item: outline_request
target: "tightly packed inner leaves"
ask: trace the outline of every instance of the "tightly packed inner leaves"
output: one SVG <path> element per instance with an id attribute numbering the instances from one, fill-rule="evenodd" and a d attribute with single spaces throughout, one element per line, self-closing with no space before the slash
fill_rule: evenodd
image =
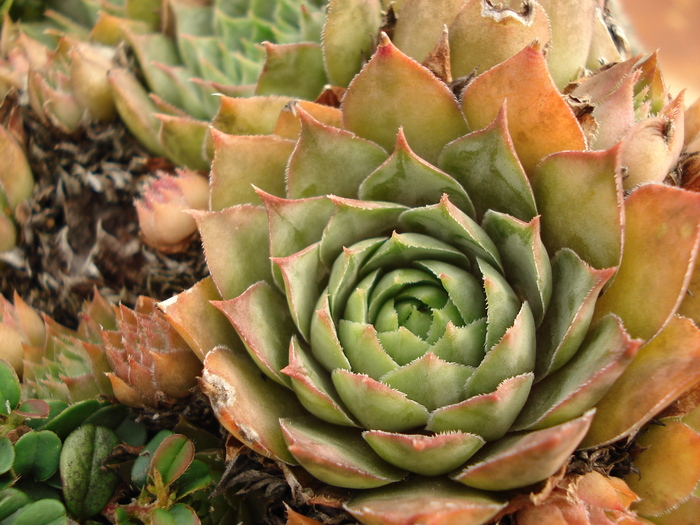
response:
<path id="1" fill-rule="evenodd" d="M 628 509 L 635 496 L 621 480 L 592 472 L 562 477 L 572 453 L 630 438 L 700 380 L 699 280 L 695 262 L 699 246 L 700 197 L 666 180 L 681 159 L 697 158 L 700 113 L 685 118 L 683 96 L 669 97 L 654 55 L 629 57 L 600 2 L 524 1 L 517 9 L 483 0 L 407 0 L 389 5 L 378 0 L 334 0 L 328 4 L 321 43 L 267 44 L 267 59 L 255 87 L 240 88 L 255 67 L 237 54 L 229 64 L 225 48 L 261 54 L 249 43 L 266 31 L 279 42 L 318 37 L 319 11 L 294 13 L 297 3 L 166 0 L 159 19 L 127 0 L 96 15 L 95 2 L 83 2 L 93 34 L 127 41 L 139 61 L 151 98 L 127 68 L 112 69 L 112 49 L 96 62 L 111 118 L 116 112 L 151 150 L 189 168 L 210 168 L 208 210 L 178 211 L 202 203 L 204 178 L 184 168 L 177 178 L 162 174 L 137 205 L 148 243 L 175 250 L 182 239 L 166 237 L 174 222 L 198 225 L 211 277 L 158 306 L 144 296 L 134 312 L 94 301 L 92 310 L 110 312 L 108 323 L 92 318 L 83 333 L 66 333 L 45 319 L 48 336 L 15 344 L 15 361 L 24 355 L 25 381 L 33 393 L 56 390 L 71 402 L 101 392 L 129 405 L 157 410 L 188 394 L 203 361 L 200 383 L 221 423 L 239 442 L 282 464 L 299 465 L 323 483 L 353 491 L 342 503 L 361 523 L 489 523 L 520 509 L 517 496 L 545 488 L 545 505 L 526 506 L 517 519 L 533 521 L 575 508 L 589 524 L 602 518 L 647 524 Z M 50 67 L 42 75 L 29 70 L 31 102 L 50 124 L 70 128 L 99 113 L 79 105 L 79 89 L 67 82 L 49 90 Z M 641 482 L 639 512 L 653 518 L 670 510 L 657 494 L 659 442 L 697 438 L 694 417 L 672 422 L 686 434 L 646 435 L 656 449 L 638 462 L 653 480 Z M 74 35 L 63 40 L 49 62 L 77 70 L 89 48 L 74 41 L 76 26 L 54 14 Z M 668 500 L 697 502 L 698 473 L 684 475 L 686 490 Z M 17 63 L 34 45 L 9 23 Z M 3 304 L 3 326 L 23 325 L 16 317 L 29 308 L 19 301 L 20 311 Z M 68 382 L 69 361 L 93 360 Z M 213 121 L 213 89 L 243 97 L 222 96 Z M 56 100 L 72 101 L 74 111 L 56 111 Z M 234 38 L 235 25 L 243 27 L 243 39 Z"/>

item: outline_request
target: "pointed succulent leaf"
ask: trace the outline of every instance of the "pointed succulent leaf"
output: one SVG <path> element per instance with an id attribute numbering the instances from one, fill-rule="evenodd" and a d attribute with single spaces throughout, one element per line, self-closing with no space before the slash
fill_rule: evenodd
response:
<path id="1" fill-rule="evenodd" d="M 537 213 L 535 200 L 530 183 L 517 156 L 507 126 L 507 106 L 505 101 L 495 120 L 485 128 L 467 135 L 452 142 L 445 147 L 438 158 L 438 167 L 451 175 L 462 185 L 473 200 L 477 218 L 480 220 L 488 209 L 509 214 L 523 221 L 530 221 Z"/>
<path id="2" fill-rule="evenodd" d="M 180 103 L 180 93 L 171 79 L 162 69 L 153 66 L 156 63 L 172 66 L 179 64 L 178 55 L 173 41 L 164 34 L 158 33 L 137 34 L 126 30 L 125 34 L 138 60 L 150 89 L 167 102 L 176 106 Z"/>
<path id="3" fill-rule="evenodd" d="M 497 344 L 506 332 L 513 324 L 520 311 L 524 308 L 509 284 L 502 275 L 486 262 L 477 259 L 478 267 L 483 279 L 483 284 L 486 297 L 487 311 L 487 330 L 485 352 L 487 352 Z M 531 309 L 527 306 L 528 314 L 531 318 Z"/>
<path id="4" fill-rule="evenodd" d="M 600 150 L 610 148 L 622 138 L 626 132 L 632 128 L 635 122 L 634 93 L 635 86 L 639 78 L 639 71 L 635 74 L 631 74 L 611 93 L 603 100 L 596 104 L 592 113 L 596 126 L 596 134 L 591 144 L 592 149 Z"/>
<path id="5" fill-rule="evenodd" d="M 455 403 L 461 400 L 461 390 L 466 381 L 473 372 L 473 368 L 460 364 L 447 362 L 437 358 L 433 353 L 429 352 L 423 356 L 400 368 L 389 372 L 382 377 L 381 381 L 390 387 L 405 393 L 409 399 L 416 401 L 431 411 L 439 407 Z"/>
<path id="6" fill-rule="evenodd" d="M 630 487 L 642 500 L 634 504 L 635 510 L 645 516 L 658 516 L 676 507 L 694 493 L 700 477 L 700 434 L 681 421 L 665 420 L 663 426 L 653 426 L 638 438 L 639 445 L 644 448 L 634 460 L 634 465 L 640 475 L 629 475 L 626 480 Z M 667 451 L 674 451 L 670 456 Z"/>
<path id="7" fill-rule="evenodd" d="M 65 441 L 60 456 L 60 470 L 63 487 L 63 494 L 66 504 L 71 514 L 81 519 L 85 519 L 98 513 L 107 503 L 111 497 L 119 481 L 119 477 L 115 471 L 103 468 L 103 462 L 118 444 L 119 440 L 115 433 L 108 428 L 85 424 L 68 436 Z"/>
<path id="8" fill-rule="evenodd" d="M 321 93 L 323 86 L 328 82 L 323 65 L 322 48 L 317 44 L 306 42 L 283 45 L 277 45 L 265 41 L 266 60 L 256 86 L 256 95 L 281 95 L 313 100 Z M 304 75 L 299 75 L 298 71 L 304 71 Z"/>
<path id="9" fill-rule="evenodd" d="M 289 350 L 289 364 L 281 371 L 291 378 L 292 386 L 300 401 L 309 412 L 325 421 L 338 425 L 351 426 L 357 426 L 347 412 L 336 392 L 329 373 L 319 364 L 297 338 L 293 336 Z"/>
<path id="10" fill-rule="evenodd" d="M 7 201 L 5 205 L 9 206 L 10 210 L 14 211 L 18 204 L 30 196 L 34 187 L 34 179 L 27 159 L 20 145 L 15 137 L 4 126 L 0 125 L 0 158 L 3 158 L 4 167 L 0 176 L 0 188 Z"/>
<path id="11" fill-rule="evenodd" d="M 59 466 L 59 461 L 62 444 L 60 439 L 55 433 L 48 431 L 32 431 L 22 436 L 14 445 L 15 457 L 12 467 L 15 473 L 20 476 L 31 476 L 38 481 L 45 481 L 55 473 Z"/>
<path id="12" fill-rule="evenodd" d="M 409 147 L 402 128 L 399 128 L 395 150 L 389 158 L 363 181 L 359 189 L 359 198 L 363 200 L 387 201 L 399 203 L 411 207 L 417 207 L 425 205 L 438 203 L 443 195 L 447 195 L 451 202 L 470 216 L 474 216 L 474 207 L 469 197 L 461 186 L 451 177 L 419 158 Z"/>
<path id="13" fill-rule="evenodd" d="M 586 143 L 582 130 L 572 111 L 552 82 L 542 51 L 537 47 L 527 47 L 515 56 L 484 73 L 467 86 L 462 96 L 462 109 L 471 129 L 481 129 L 491 124 L 507 98 L 508 105 L 508 127 L 516 150 L 526 172 L 531 175 L 539 161 L 550 153 L 565 150 L 585 150 Z"/>
<path id="14" fill-rule="evenodd" d="M 239 205 L 217 212 L 192 211 L 202 237 L 202 241 L 209 268 L 214 281 L 223 299 L 230 299 L 240 294 L 253 283 L 262 280 L 272 281 L 269 259 L 267 224 L 267 215 L 263 209 L 250 205 Z"/>
<path id="15" fill-rule="evenodd" d="M 700 379 L 700 330 L 688 319 L 674 316 L 656 336 L 640 349 L 635 359 L 596 406 L 597 412 L 589 433 L 583 443 L 584 447 L 589 447 L 612 442 L 636 432 L 647 422 L 672 402 L 683 392 Z M 652 383 L 648 379 L 652 373 L 655 379 Z M 638 388 L 641 383 L 644 387 Z"/>
<path id="16" fill-rule="evenodd" d="M 210 123 L 214 128 L 222 132 L 233 135 L 268 135 L 273 133 L 281 111 L 291 101 L 290 97 L 269 96 L 235 97 L 221 96 L 219 111 Z"/>
<path id="17" fill-rule="evenodd" d="M 494 494 L 480 491 L 454 483 L 444 479 L 431 479 L 418 477 L 407 482 L 356 494 L 344 507 L 359 520 L 369 525 L 379 525 L 393 521 L 397 523 L 433 523 L 437 524 L 458 523 L 477 525 L 486 524 L 506 506 L 506 501 Z"/>
<path id="18" fill-rule="evenodd" d="M 492 392 L 471 397 L 455 404 L 441 407 L 431 413 L 426 429 L 436 432 L 460 431 L 477 435 L 488 441 L 494 441 L 504 436 L 511 427 L 518 414 L 527 401 L 533 381 L 534 376 L 531 372 L 506 379 L 501 382 L 496 389 Z"/>
<path id="19" fill-rule="evenodd" d="M 342 128 L 342 113 L 339 108 L 326 105 L 320 103 L 300 100 L 296 100 L 287 104 L 280 113 L 274 128 L 274 134 L 284 138 L 295 140 L 299 138 L 302 126 L 301 117 L 302 110 L 314 119 L 323 124 L 336 128 Z"/>
<path id="20" fill-rule="evenodd" d="M 457 78 L 472 74 L 476 71 L 481 73 L 513 56 L 534 41 L 538 41 L 543 48 L 550 42 L 550 26 L 546 13 L 537 1 L 523 1 L 517 10 L 511 8 L 506 4 L 494 4 L 480 0 L 467 0 L 449 27 L 450 41 L 450 57 L 453 76 Z"/>
<path id="21" fill-rule="evenodd" d="M 519 312 L 512 323 L 497 341 L 487 352 L 483 360 L 466 383 L 465 391 L 469 397 L 494 391 L 503 380 L 533 371 L 535 363 L 535 328 L 532 313 L 527 303 L 523 303 Z M 487 299 L 490 305 L 489 296 L 487 291 Z M 487 334 L 487 345 L 489 340 Z M 493 308 L 489 307 L 489 311 Z"/>
<path id="22" fill-rule="evenodd" d="M 207 170 L 209 166 L 209 160 L 205 158 L 205 150 L 204 145 L 209 126 L 208 122 L 187 117 L 170 116 L 160 114 L 156 117 L 162 122 L 158 135 L 158 141 L 165 149 L 169 158 L 178 165 L 186 166 L 194 170 Z"/>
<path id="23" fill-rule="evenodd" d="M 465 134 L 468 129 L 454 97 L 447 87 L 430 72 L 399 51 L 384 34 L 376 52 L 368 63 L 352 82 L 344 99 L 342 107 L 346 128 L 360 136 L 376 142 L 389 152 L 394 145 L 399 128 L 403 127 L 406 138 L 415 153 L 429 162 L 434 163 L 445 144 Z"/>
<path id="24" fill-rule="evenodd" d="M 311 337 L 310 342 L 314 356 L 325 369 L 330 372 L 337 368 L 342 369 L 350 370 L 351 367 L 339 341 L 334 319 L 330 310 L 328 294 L 322 294 L 311 322 Z"/>
<path id="25" fill-rule="evenodd" d="M 378 33 L 382 20 L 382 6 L 380 0 L 365 0 L 349 3 L 342 0 L 330 0 L 323 33 L 323 54 L 326 72 L 330 83 L 336 86 L 347 86 L 371 53 L 372 37 Z"/>
<path id="26" fill-rule="evenodd" d="M 165 151 L 158 141 L 159 120 L 155 117 L 156 108 L 144 89 L 128 69 L 116 68 L 110 70 L 107 74 L 114 98 L 116 108 L 122 120 L 128 128 L 145 147 L 155 155 L 164 155 Z"/>
<path id="27" fill-rule="evenodd" d="M 536 325 L 539 326 L 549 306 L 552 290 L 552 271 L 549 257 L 540 237 L 540 221 L 538 217 L 533 218 L 530 222 L 526 223 L 507 215 L 492 211 L 488 211 L 484 217 L 482 227 L 494 242 L 501 255 L 506 277 L 522 299 L 527 301 L 533 311 Z"/>
<path id="28" fill-rule="evenodd" d="M 507 436 L 491 445 L 483 448 L 472 458 L 473 463 L 450 477 L 468 486 L 486 490 L 504 490 L 529 485 L 545 479 L 554 474 L 575 449 L 586 434 L 593 416 L 592 410 L 581 417 L 553 427 L 523 434 Z"/>
<path id="29" fill-rule="evenodd" d="M 335 206 L 335 211 L 326 224 L 321 241 L 321 251 L 320 256 L 323 263 L 328 266 L 334 265 L 336 259 L 349 249 L 354 253 L 356 244 L 369 239 L 387 234 L 396 223 L 399 216 L 406 209 L 403 205 L 386 202 L 360 201 L 331 196 L 329 198 Z M 364 249 L 357 253 L 367 253 Z M 370 246 L 366 246 L 367 250 L 371 250 Z"/>
<path id="30" fill-rule="evenodd" d="M 259 281 L 248 288 L 245 292 L 231 300 L 212 302 L 229 320 L 237 331 L 252 359 L 269 378 L 284 386 L 291 386 L 290 379 L 279 371 L 288 364 L 288 350 L 291 337 L 295 333 L 292 319 L 289 314 L 284 296 L 271 285 L 263 281 Z"/>
<path id="31" fill-rule="evenodd" d="M 257 188 L 274 195 L 281 196 L 285 195 L 285 172 L 288 160 L 294 148 L 294 142 L 271 135 L 231 135 L 211 129 L 214 146 L 214 157 L 211 168 L 210 197 L 210 207 L 213 212 L 238 204 L 258 203 L 259 199 L 256 193 Z"/>
<path id="32" fill-rule="evenodd" d="M 287 418 L 281 420 L 280 424 L 290 451 L 303 467 L 319 479 L 332 485 L 349 488 L 375 488 L 404 479 L 405 472 L 387 463 L 378 456 L 363 439 L 359 431 L 330 425 L 316 420 Z"/>
<path id="33" fill-rule="evenodd" d="M 163 311 L 170 324 L 174 328 L 193 350 L 200 360 L 203 360 L 207 353 L 218 345 L 226 344 L 230 346 L 240 344 L 236 333 L 223 314 L 210 303 L 210 301 L 219 301 L 221 297 L 215 286 L 211 277 L 207 277 L 187 290 L 159 304 L 159 308 Z"/>
<path id="34" fill-rule="evenodd" d="M 536 372 L 538 379 L 556 371 L 571 358 L 580 346 L 588 331 L 596 302 L 600 291 L 614 273 L 614 269 L 595 270 L 580 259 L 576 253 L 568 249 L 563 249 L 556 254 L 552 260 L 553 290 L 549 308 L 537 333 L 537 347 Z"/>
<path id="35" fill-rule="evenodd" d="M 457 432 L 452 432 L 427 436 L 418 434 L 399 434 L 375 430 L 363 432 L 363 437 L 375 452 L 392 464 L 409 471 L 428 476 L 434 476 L 450 472 L 465 463 L 484 444 L 484 440 L 476 435 Z"/>
<path id="36" fill-rule="evenodd" d="M 425 424 L 428 419 L 428 410 L 418 403 L 407 398 L 405 394 L 367 376 L 353 373 L 342 369 L 335 369 L 332 374 L 332 381 L 341 398 L 353 415 L 364 427 L 389 431 L 401 432 Z"/>
<path id="37" fill-rule="evenodd" d="M 532 181 L 542 219 L 542 236 L 549 253 L 555 253 L 563 248 L 571 248 L 585 261 L 598 269 L 614 267 L 620 263 L 622 247 L 622 226 L 624 222 L 623 201 L 619 161 L 619 148 L 615 147 L 602 152 L 560 152 L 547 158 L 538 166 Z"/>
<path id="38" fill-rule="evenodd" d="M 625 201 L 626 219 L 624 249 L 619 269 L 613 281 L 596 305 L 594 319 L 598 319 L 610 311 L 621 318 L 626 329 L 632 337 L 649 339 L 665 325 L 678 308 L 686 290 L 697 253 L 700 227 L 700 195 L 669 186 L 647 185 L 636 189 Z"/>
<path id="39" fill-rule="evenodd" d="M 400 7 L 399 14 L 394 30 L 392 39 L 396 46 L 407 55 L 417 61 L 423 62 L 438 44 L 444 27 L 450 25 L 464 4 L 465 0 L 450 0 L 435 2 L 428 0 L 408 0 Z"/>
<path id="40" fill-rule="evenodd" d="M 533 389 L 527 404 L 516 421 L 514 429 L 537 429 L 549 427 L 578 417 L 600 400 L 633 359 L 642 343 L 642 340 L 632 340 L 625 332 L 618 319 L 613 316 L 602 318 L 591 330 L 575 356 L 556 372 L 536 384 Z"/>
<path id="41" fill-rule="evenodd" d="M 493 242 L 478 224 L 465 213 L 450 202 L 445 195 L 438 204 L 407 210 L 399 217 L 399 224 L 404 228 L 439 239 L 454 246 L 470 256 L 482 259 L 495 268 L 502 269 L 500 256 Z"/>
<path id="42" fill-rule="evenodd" d="M 332 194 L 342 197 L 357 198 L 357 189 L 363 179 L 383 162 L 387 157 L 386 152 L 375 144 L 347 131 L 323 124 L 301 109 L 297 108 L 301 123 L 301 132 L 293 153 L 289 161 L 287 176 L 287 195 L 292 198 L 301 198 Z"/>
<path id="43" fill-rule="evenodd" d="M 373 325 L 359 322 L 348 321 L 346 313 L 346 319 L 341 320 L 338 327 L 338 337 L 352 370 L 356 373 L 366 375 L 378 380 L 387 373 L 398 368 L 397 364 L 385 351 L 378 337 L 377 331 Z"/>
<path id="44" fill-rule="evenodd" d="M 209 398 L 216 416 L 224 427 L 239 440 L 260 454 L 292 464 L 296 462 L 286 446 L 279 423 L 280 418 L 304 416 L 306 412 L 295 396 L 290 396 L 288 389 L 264 378 L 257 367 L 250 359 L 247 353 L 219 347 L 209 352 L 205 360 L 201 383 L 203 391 Z"/>

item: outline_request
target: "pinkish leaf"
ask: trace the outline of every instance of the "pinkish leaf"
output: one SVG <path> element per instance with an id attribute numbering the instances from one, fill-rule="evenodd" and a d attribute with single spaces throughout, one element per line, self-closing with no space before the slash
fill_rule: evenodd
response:
<path id="1" fill-rule="evenodd" d="M 550 428 L 527 433 L 508 436 L 482 449 L 472 458 L 474 462 L 463 470 L 450 477 L 468 486 L 488 490 L 506 490 L 526 486 L 544 480 L 558 471 L 586 434 L 594 412 L 590 411 L 584 416 Z"/>
<path id="2" fill-rule="evenodd" d="M 477 435 L 458 432 L 431 435 L 415 434 L 400 434 L 374 430 L 363 432 L 363 436 L 377 454 L 392 464 L 409 471 L 428 476 L 433 476 L 447 473 L 462 465 L 484 444 L 484 440 Z"/>
<path id="3" fill-rule="evenodd" d="M 236 329 L 253 361 L 268 377 L 282 385 L 291 387 L 290 379 L 279 371 L 288 364 L 288 350 L 291 339 L 294 334 L 294 325 L 288 311 L 284 296 L 275 288 L 264 281 L 260 281 L 250 286 L 244 293 L 228 301 L 213 301 L 213 305 L 223 312 Z"/>
<path id="4" fill-rule="evenodd" d="M 297 463 L 288 450 L 279 423 L 280 418 L 304 416 L 308 414 L 288 388 L 266 379 L 245 351 L 234 351 L 219 347 L 207 354 L 201 381 L 202 390 L 209 397 L 216 417 L 233 436 L 260 454 L 292 464 Z"/>
<path id="5" fill-rule="evenodd" d="M 365 489 L 378 487 L 399 481 L 404 478 L 405 472 L 387 463 L 378 456 L 362 438 L 359 430 L 332 425 L 309 418 L 286 418 L 279 421 L 290 451 L 297 461 L 315 477 L 327 483 L 340 487 Z"/>
<path id="6" fill-rule="evenodd" d="M 366 525 L 410 525 L 422 523 L 433 525 L 467 524 L 474 525 L 487 523 L 506 506 L 506 501 L 496 495 L 475 490 L 440 478 L 435 479 L 417 478 L 405 483 L 395 484 L 385 488 L 362 492 L 355 495 L 346 505 L 347 510 Z"/>

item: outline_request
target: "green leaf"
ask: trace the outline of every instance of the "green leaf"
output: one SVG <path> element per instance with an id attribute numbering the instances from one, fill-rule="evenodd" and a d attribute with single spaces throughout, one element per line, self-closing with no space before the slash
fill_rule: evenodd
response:
<path id="1" fill-rule="evenodd" d="M 162 508 L 155 509 L 151 517 L 151 525 L 200 525 L 200 521 L 195 512 L 191 507 L 183 504 L 177 504 L 167 510 Z"/>
<path id="2" fill-rule="evenodd" d="M 359 430 L 328 424 L 316 419 L 294 418 L 295 419 L 281 419 L 280 424 L 290 451 L 303 467 L 319 479 L 336 486 L 351 488 L 374 488 L 398 481 L 405 477 L 405 472 L 387 463 L 378 456 L 362 438 Z"/>
<path id="3" fill-rule="evenodd" d="M 9 415 L 18 404 L 20 400 L 21 393 L 19 379 L 13 367 L 6 360 L 0 360 L 0 414 Z"/>
<path id="4" fill-rule="evenodd" d="M 6 437 L 0 438 L 0 474 L 7 472 L 12 468 L 15 457 L 15 451 L 12 442 Z"/>
<path id="5" fill-rule="evenodd" d="M 164 429 L 159 432 L 148 442 L 134 462 L 131 473 L 132 482 L 141 489 L 145 485 L 151 468 L 151 462 L 153 455 L 163 441 L 168 437 L 173 435 L 172 431 Z"/>
<path id="6" fill-rule="evenodd" d="M 100 408 L 85 419 L 84 424 L 92 424 L 96 426 L 103 426 L 115 430 L 124 420 L 129 412 L 129 408 L 123 405 L 118 404 L 116 405 L 110 405 Z"/>
<path id="7" fill-rule="evenodd" d="M 0 491 L 0 523 L 4 520 L 26 505 L 30 503 L 31 499 L 23 492 L 14 488 L 8 488 Z"/>
<path id="8" fill-rule="evenodd" d="M 175 434 L 166 438 L 160 445 L 154 454 L 151 463 L 151 476 L 159 475 L 165 485 L 169 485 L 184 473 L 194 458 L 195 451 L 194 444 L 183 435 Z"/>
<path id="9" fill-rule="evenodd" d="M 173 486 L 179 499 L 193 492 L 204 489 L 213 483 L 213 478 L 208 465 L 202 461 L 195 459 L 190 464 L 187 469 L 179 478 L 174 481 Z"/>
<path id="10" fill-rule="evenodd" d="M 56 399 L 45 400 L 49 407 L 49 412 L 46 418 L 29 419 L 24 423 L 31 428 L 36 430 L 40 429 L 59 414 L 65 410 L 69 405 L 64 401 Z"/>
<path id="11" fill-rule="evenodd" d="M 51 499 L 44 499 L 33 503 L 25 507 L 17 513 L 13 521 L 13 525 L 68 525 L 68 519 L 65 508 L 61 502 Z"/>
<path id="12" fill-rule="evenodd" d="M 59 465 L 59 461 L 62 445 L 60 438 L 54 433 L 50 431 L 34 431 L 23 435 L 15 444 L 15 457 L 13 468 L 16 474 L 20 476 L 32 475 L 37 480 L 44 481 L 53 475 L 56 471 Z"/>
<path id="13" fill-rule="evenodd" d="M 322 50 L 318 44 L 306 42 L 283 45 L 278 45 L 265 42 L 266 60 L 263 70 L 259 76 L 255 95 L 286 95 L 314 101 L 321 92 L 327 80 L 323 65 Z M 305 73 L 300 75 L 300 70 Z"/>
<path id="14" fill-rule="evenodd" d="M 104 427 L 97 427 L 93 425 L 83 425 L 72 433 L 66 438 L 60 458 L 60 468 L 66 505 L 72 514 L 81 519 L 88 518 L 98 513 L 110 499 L 119 481 L 117 473 L 112 470 L 103 468 L 103 463 L 106 458 L 119 443 L 119 439 L 113 431 Z"/>
<path id="15" fill-rule="evenodd" d="M 86 418 L 101 408 L 105 404 L 94 399 L 90 399 L 76 403 L 65 409 L 43 426 L 43 430 L 49 430 L 56 433 L 60 439 L 64 439 L 84 422 Z"/>
<path id="16" fill-rule="evenodd" d="M 120 423 L 118 427 L 114 429 L 121 441 L 129 445 L 139 447 L 145 445 L 147 438 L 147 427 L 142 423 L 137 422 L 129 416 Z"/>

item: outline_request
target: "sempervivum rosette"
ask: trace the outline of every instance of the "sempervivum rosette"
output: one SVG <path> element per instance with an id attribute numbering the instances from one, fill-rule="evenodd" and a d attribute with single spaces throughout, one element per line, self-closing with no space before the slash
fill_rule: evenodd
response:
<path id="1" fill-rule="evenodd" d="M 383 37 L 376 53 L 349 86 L 340 111 L 320 122 L 300 105 L 288 107 L 275 128 L 287 134 L 234 136 L 214 131 L 215 158 L 211 179 L 211 211 L 194 212 L 213 277 L 163 305 L 172 323 L 205 360 L 202 383 L 222 424 L 237 438 L 265 456 L 302 466 L 324 483 L 366 491 L 353 498 L 346 507 L 365 523 L 414 523 L 429 516 L 485 524 L 502 510 L 506 501 L 495 492 L 530 486 L 556 473 L 583 440 L 588 447 L 629 435 L 698 379 L 698 330 L 691 321 L 674 315 L 686 291 L 697 247 L 700 197 L 680 189 L 656 184 L 644 186 L 623 197 L 619 147 L 588 152 L 585 136 L 575 116 L 552 82 L 541 50 L 531 46 L 470 82 L 458 102 L 445 84 Z M 640 383 L 652 366 L 659 381 Z"/>

